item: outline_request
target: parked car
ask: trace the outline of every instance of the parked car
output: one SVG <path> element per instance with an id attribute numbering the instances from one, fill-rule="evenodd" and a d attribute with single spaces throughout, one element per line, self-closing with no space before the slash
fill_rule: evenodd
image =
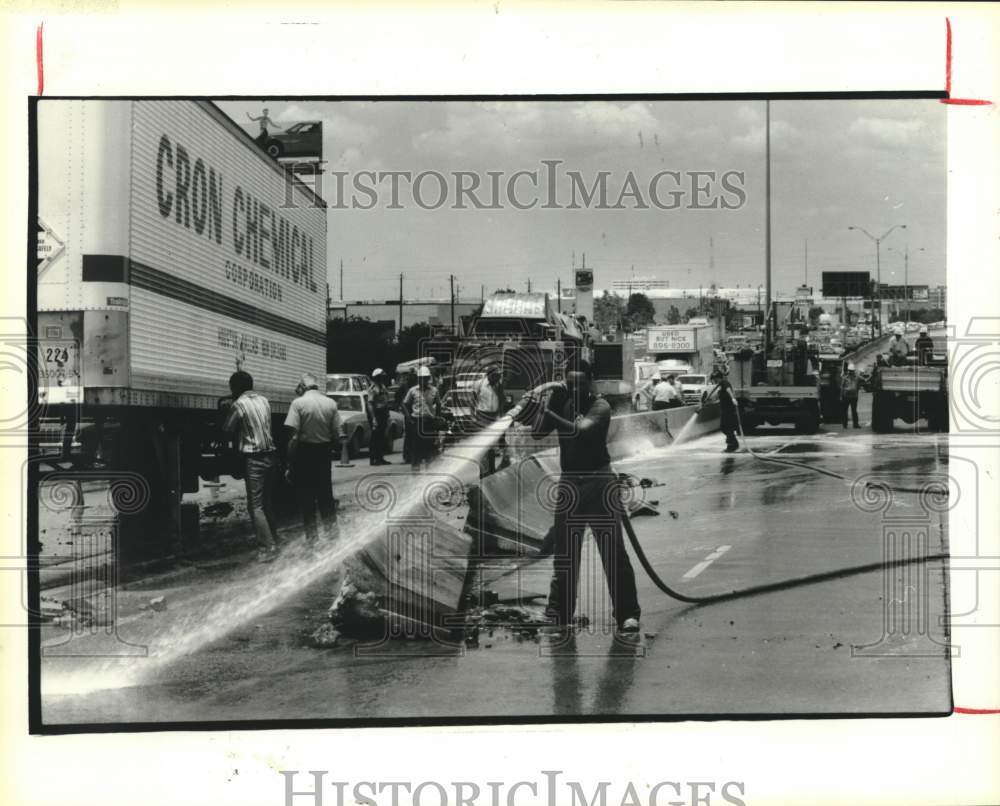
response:
<path id="1" fill-rule="evenodd" d="M 371 379 L 367 375 L 354 373 L 336 373 L 327 375 L 327 386 L 326 390 L 327 394 L 345 392 L 356 392 L 367 391 L 372 385 Z"/>
<path id="2" fill-rule="evenodd" d="M 328 391 L 327 395 L 336 402 L 342 420 L 342 437 L 347 440 L 348 454 L 351 458 L 356 458 L 362 450 L 368 448 L 371 442 L 371 428 L 368 416 L 370 408 L 367 389 L 361 390 Z M 405 423 L 403 415 L 396 411 L 390 411 L 385 453 L 392 453 L 395 441 L 404 435 Z M 362 376 L 342 376 L 353 380 Z"/>
<path id="3" fill-rule="evenodd" d="M 685 405 L 692 405 L 700 403 L 703 394 L 708 388 L 708 379 L 706 375 L 702 374 L 685 374 L 677 377 L 677 381 L 681 389 L 682 398 Z"/>

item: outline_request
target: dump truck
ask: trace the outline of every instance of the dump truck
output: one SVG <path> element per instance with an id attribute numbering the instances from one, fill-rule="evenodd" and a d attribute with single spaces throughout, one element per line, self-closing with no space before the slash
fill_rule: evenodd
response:
<path id="1" fill-rule="evenodd" d="M 40 375 L 37 395 L 47 418 L 78 434 L 84 455 L 76 463 L 141 474 L 150 489 L 143 526 L 124 539 L 152 544 L 164 538 L 171 544 L 181 535 L 182 495 L 199 489 L 199 478 L 216 478 L 223 466 L 220 399 L 229 396 L 228 377 L 239 368 L 252 374 L 256 389 L 270 400 L 276 438 L 302 372 L 324 377 L 325 354 L 327 210 L 322 199 L 269 156 L 212 102 L 185 100 L 41 100 L 37 106 L 39 263 L 37 279 L 37 319 Z"/>
<path id="2" fill-rule="evenodd" d="M 894 420 L 898 418 L 909 424 L 915 423 L 920 419 L 925 419 L 929 430 L 943 432 L 949 431 L 949 402 L 947 368 L 947 354 L 937 346 L 922 365 L 915 355 L 910 354 L 907 365 L 892 366 L 879 362 L 874 366 L 869 384 L 872 394 L 872 429 L 877 433 L 892 432 Z"/>
<path id="3" fill-rule="evenodd" d="M 745 434 L 764 423 L 772 425 L 792 424 L 799 433 L 816 433 L 820 423 L 820 390 L 818 377 L 807 349 L 800 343 L 788 349 L 783 342 L 768 359 L 764 354 L 747 348 L 735 354 L 730 364 L 729 379 L 733 386 L 739 409 L 740 420 Z"/>

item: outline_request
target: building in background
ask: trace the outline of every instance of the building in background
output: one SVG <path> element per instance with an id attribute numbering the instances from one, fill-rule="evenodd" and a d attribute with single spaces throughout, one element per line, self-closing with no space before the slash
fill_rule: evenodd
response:
<path id="1" fill-rule="evenodd" d="M 398 300 L 334 300 L 329 303 L 328 312 L 328 320 L 343 319 L 358 317 L 375 322 L 392 321 L 400 328 L 400 305 Z M 425 321 L 433 327 L 451 327 L 452 306 L 449 300 L 425 299 L 423 300 L 404 300 L 402 307 L 402 327 L 408 327 Z M 482 303 L 479 299 L 471 300 L 455 300 L 454 311 L 456 329 L 460 324 L 462 317 L 467 317 L 478 310 Z"/>

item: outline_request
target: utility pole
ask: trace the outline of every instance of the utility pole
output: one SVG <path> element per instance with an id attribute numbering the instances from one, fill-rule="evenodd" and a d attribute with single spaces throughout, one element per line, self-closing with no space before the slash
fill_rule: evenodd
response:
<path id="1" fill-rule="evenodd" d="M 483 283 L 481 286 L 481 303 L 485 303 L 485 286 Z"/>
<path id="2" fill-rule="evenodd" d="M 531 279 L 529 278 L 527 281 L 527 289 L 528 293 L 531 293 L 532 289 Z"/>
<path id="3" fill-rule="evenodd" d="M 766 117 L 765 126 L 765 249 L 766 289 L 765 301 L 766 305 L 766 319 L 764 330 L 764 348 L 765 358 L 770 357 L 771 337 L 771 301 L 772 297 L 771 254 L 771 156 L 770 137 L 770 100 L 766 100 L 765 105 Z"/>
<path id="4" fill-rule="evenodd" d="M 449 277 L 450 285 L 450 314 L 452 335 L 455 331 L 455 278 L 453 274 Z"/>
<path id="5" fill-rule="evenodd" d="M 557 292 L 557 311 L 561 314 L 561 279 L 557 277 L 557 286 L 556 284 Z"/>
<path id="6" fill-rule="evenodd" d="M 808 239 L 804 239 L 804 281 L 803 285 L 808 287 Z"/>
<path id="7" fill-rule="evenodd" d="M 400 272 L 399 279 L 399 330 L 401 334 L 403 327 L 403 282 L 404 274 Z"/>

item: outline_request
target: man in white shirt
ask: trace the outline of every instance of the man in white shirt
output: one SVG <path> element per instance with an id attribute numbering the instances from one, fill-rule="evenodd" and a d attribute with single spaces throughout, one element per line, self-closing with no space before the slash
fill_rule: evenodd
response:
<path id="1" fill-rule="evenodd" d="M 674 376 L 671 374 L 663 378 L 659 384 L 654 388 L 652 402 L 652 410 L 656 411 L 681 406 L 682 404 L 681 394 L 674 384 Z"/>
<path id="2" fill-rule="evenodd" d="M 473 389 L 474 405 L 474 414 L 477 424 L 484 429 L 498 420 L 505 410 L 505 398 L 500 367 L 494 364 L 488 368 L 484 377 L 477 381 Z M 480 466 L 480 477 L 495 473 L 497 454 L 501 456 L 501 469 L 509 464 L 504 437 L 501 433 L 495 445 L 491 445 L 487 448 Z"/>
<path id="3" fill-rule="evenodd" d="M 313 544 L 318 538 L 316 511 L 318 507 L 325 535 L 331 535 L 336 523 L 336 509 L 332 491 L 332 458 L 340 449 L 342 424 L 336 403 L 325 394 L 319 391 L 317 379 L 312 374 L 304 374 L 296 391 L 300 395 L 291 403 L 284 425 L 293 431 L 287 447 L 288 470 L 285 478 L 295 489 L 302 514 L 307 541 Z"/>

